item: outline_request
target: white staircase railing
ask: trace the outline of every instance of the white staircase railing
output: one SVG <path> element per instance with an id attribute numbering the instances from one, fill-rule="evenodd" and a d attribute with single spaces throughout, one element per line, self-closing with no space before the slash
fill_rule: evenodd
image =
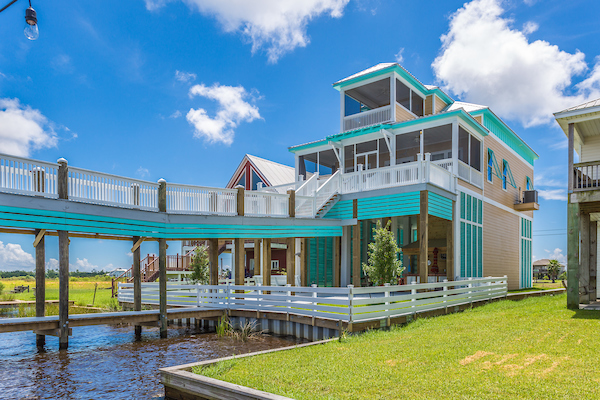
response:
<path id="1" fill-rule="evenodd" d="M 316 216 L 322 207 L 335 195 L 340 192 L 341 188 L 341 175 L 340 170 L 337 170 L 327 181 L 320 186 L 315 195 L 315 204 L 314 215 Z"/>

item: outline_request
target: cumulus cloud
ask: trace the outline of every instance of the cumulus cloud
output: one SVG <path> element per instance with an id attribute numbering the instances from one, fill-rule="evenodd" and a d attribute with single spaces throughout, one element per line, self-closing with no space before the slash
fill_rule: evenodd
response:
<path id="1" fill-rule="evenodd" d="M 567 199 L 567 194 L 565 189 L 538 189 L 538 196 L 546 200 L 555 200 L 566 201 Z"/>
<path id="2" fill-rule="evenodd" d="M 33 256 L 22 249 L 21 245 L 10 243 L 5 244 L 0 240 L 0 270 L 18 270 L 20 269 L 24 270 L 31 269 L 35 266 L 35 262 Z"/>
<path id="3" fill-rule="evenodd" d="M 404 60 L 403 54 L 404 50 L 404 48 L 400 48 L 400 49 L 397 54 L 396 52 L 395 59 L 395 60 L 398 64 L 402 64 Z"/>
<path id="4" fill-rule="evenodd" d="M 143 179 L 149 176 L 149 170 L 146 168 L 144 168 L 141 166 L 137 169 L 136 174 L 139 176 Z"/>
<path id="5" fill-rule="evenodd" d="M 57 259 L 51 258 L 46 262 L 46 269 L 49 270 L 58 270 L 59 268 L 59 262 Z"/>
<path id="6" fill-rule="evenodd" d="M 169 118 L 176 119 L 182 116 L 182 115 L 181 111 L 177 110 L 173 112 L 169 117 Z"/>
<path id="7" fill-rule="evenodd" d="M 475 0 L 466 4 L 451 16 L 448 32 L 441 37 L 442 45 L 440 53 L 432 65 L 435 75 L 447 90 L 467 101 L 489 105 L 497 112 L 506 118 L 518 120 L 526 127 L 553 122 L 552 113 L 600 96 L 600 66 L 598 62 L 589 76 L 576 86 L 572 84 L 573 78 L 584 74 L 588 69 L 584 54 L 578 51 L 573 54 L 562 51 L 557 46 L 541 40 L 530 42 L 526 35 L 535 31 L 539 26 L 533 22 L 528 22 L 521 31 L 513 27 L 513 20 L 504 17 L 503 0 Z"/>
<path id="8" fill-rule="evenodd" d="M 567 257 L 563 253 L 562 249 L 558 248 L 556 248 L 552 251 L 547 250 L 543 250 L 548 253 L 547 256 L 548 259 L 555 259 L 560 263 L 566 265 L 567 261 Z"/>
<path id="9" fill-rule="evenodd" d="M 554 200 L 565 201 L 567 198 L 567 181 L 565 180 L 564 173 L 565 166 L 561 165 L 555 165 L 557 166 L 546 167 L 543 171 L 536 173 L 534 181 L 535 189 L 538 189 L 538 194 L 542 199 L 549 200 Z"/>
<path id="10" fill-rule="evenodd" d="M 200 138 L 204 138 L 210 143 L 214 143 L 221 142 L 229 146 L 233 142 L 234 134 L 234 130 L 240 122 L 252 122 L 253 120 L 261 118 L 258 108 L 244 100 L 247 99 L 253 101 L 256 99 L 241 86 L 236 87 L 221 85 L 216 83 L 210 87 L 201 84 L 195 85 L 190 88 L 189 95 L 192 98 L 196 96 L 204 97 L 218 102 L 218 109 L 215 117 L 209 116 L 206 110 L 201 108 L 197 109 L 191 108 L 186 116 L 187 121 L 194 126 L 195 130 L 194 136 Z"/>
<path id="11" fill-rule="evenodd" d="M 0 152 L 13 155 L 27 157 L 32 151 L 44 148 L 55 147 L 58 140 L 53 123 L 49 121 L 39 110 L 33 109 L 30 106 L 21 104 L 19 99 L 2 98 L 0 101 Z"/>
<path id="12" fill-rule="evenodd" d="M 185 72 L 177 70 L 176 69 L 175 75 L 175 79 L 181 82 L 188 83 L 193 81 L 196 80 L 197 76 L 196 74 L 192 73 Z"/>
<path id="13" fill-rule="evenodd" d="M 226 32 L 240 32 L 252 45 L 252 53 L 262 49 L 266 49 L 269 61 L 274 63 L 284 54 L 293 50 L 298 47 L 305 47 L 310 41 L 307 34 L 307 26 L 310 21 L 323 15 L 328 15 L 333 18 L 338 18 L 342 16 L 343 10 L 350 0 L 255 0 L 251 1 L 239 0 L 183 0 L 189 7 L 196 10 L 205 15 L 216 18 Z M 157 10 L 172 0 L 145 0 L 147 9 L 151 11 Z"/>

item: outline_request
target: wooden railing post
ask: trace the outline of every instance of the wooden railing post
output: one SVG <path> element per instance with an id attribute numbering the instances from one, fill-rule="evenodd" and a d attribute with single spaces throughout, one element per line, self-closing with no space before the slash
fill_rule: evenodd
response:
<path id="1" fill-rule="evenodd" d="M 167 201 L 166 180 L 162 179 L 157 180 L 159 184 L 158 193 L 158 204 L 159 212 L 166 212 L 167 210 Z"/>
<path id="2" fill-rule="evenodd" d="M 133 289 L 133 305 L 134 311 L 141 311 L 141 277 L 140 262 L 141 244 L 139 236 L 133 236 L 133 263 L 132 267 Z M 134 329 L 135 331 L 135 340 L 141 340 L 142 326 L 137 324 Z"/>
<path id="3" fill-rule="evenodd" d="M 160 238 L 159 241 L 159 302 L 160 324 L 160 338 L 167 338 L 167 287 L 166 264 L 166 251 L 167 247 L 165 238 Z"/>
<path id="4" fill-rule="evenodd" d="M 287 192 L 287 193 L 289 197 L 288 202 L 289 200 L 289 207 L 288 205 L 289 211 L 289 217 L 294 218 L 295 216 L 295 192 L 293 189 L 289 189 Z"/>
<path id="5" fill-rule="evenodd" d="M 236 185 L 237 193 L 236 199 L 237 207 L 237 212 L 238 216 L 244 216 L 245 214 L 245 190 L 243 186 L 239 185 L 237 187 Z"/>
<path id="6" fill-rule="evenodd" d="M 34 245 L 36 254 L 36 287 L 35 291 L 36 301 L 36 317 L 45 317 L 45 235 L 43 230 L 35 229 L 36 237 Z M 40 348 L 45 345 L 45 335 L 38 334 L 36 337 L 36 345 Z"/>
<path id="7" fill-rule="evenodd" d="M 63 158 L 59 158 L 57 161 L 59 166 L 57 177 L 57 191 L 59 199 L 68 199 L 68 165 L 67 160 Z"/>

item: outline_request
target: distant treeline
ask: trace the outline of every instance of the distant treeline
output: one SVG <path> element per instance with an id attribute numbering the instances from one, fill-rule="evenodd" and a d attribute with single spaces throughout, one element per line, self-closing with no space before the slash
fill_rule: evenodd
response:
<path id="1" fill-rule="evenodd" d="M 36 276 L 34 271 L 0 271 L 0 278 L 28 277 L 28 276 L 32 277 Z M 73 277 L 82 278 L 100 276 L 107 274 L 102 270 L 100 271 L 84 272 L 78 271 L 70 272 L 68 276 Z M 46 278 L 54 279 L 59 277 L 58 271 L 50 269 L 46 273 Z"/>

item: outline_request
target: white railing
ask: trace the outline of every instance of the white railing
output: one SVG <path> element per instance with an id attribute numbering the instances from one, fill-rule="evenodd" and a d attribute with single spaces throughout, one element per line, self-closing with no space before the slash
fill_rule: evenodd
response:
<path id="1" fill-rule="evenodd" d="M 245 191 L 244 208 L 244 215 L 262 217 L 289 217 L 289 195 L 276 193 L 252 191 Z"/>
<path id="2" fill-rule="evenodd" d="M 69 167 L 68 172 L 68 183 L 69 199 L 88 203 L 137 208 L 156 211 L 158 210 L 158 184 L 144 181 L 126 178 L 109 174 L 101 173 L 73 167 Z"/>
<path id="3" fill-rule="evenodd" d="M 49 163 L 12 156 L 0 154 L 0 191 L 12 193 L 36 195 L 54 198 L 58 197 L 57 186 L 57 182 L 58 164 Z"/>
<path id="4" fill-rule="evenodd" d="M 392 106 L 384 106 L 386 107 L 381 107 L 364 112 L 359 113 L 344 117 L 344 131 L 346 131 L 369 126 L 385 122 L 392 121 Z"/>
<path id="5" fill-rule="evenodd" d="M 484 187 L 483 186 L 483 174 L 465 163 L 459 160 L 458 163 L 458 176 L 462 179 L 480 188 Z"/>
<path id="6" fill-rule="evenodd" d="M 257 311 L 292 314 L 350 322 L 358 322 L 391 318 L 454 306 L 505 297 L 507 293 L 507 276 L 480 278 L 458 281 L 389 286 L 365 287 L 355 288 L 351 286 L 339 288 L 328 287 L 268 286 L 255 285 L 247 286 L 225 285 L 195 285 L 167 284 L 167 304 L 173 306 L 205 307 L 211 309 Z M 160 299 L 159 283 L 142 283 L 142 304 L 158 304 Z M 120 302 L 133 302 L 133 283 L 118 283 L 118 298 Z"/>
<path id="7" fill-rule="evenodd" d="M 315 214 L 315 194 L 318 189 L 318 173 L 314 173 L 310 178 L 303 182 L 303 184 L 296 190 L 295 201 L 296 205 L 295 215 L 299 218 L 312 218 Z"/>
<path id="8" fill-rule="evenodd" d="M 335 194 L 340 193 L 341 187 L 341 173 L 338 169 L 331 177 L 320 186 L 316 193 L 315 198 L 315 215 Z"/>
<path id="9" fill-rule="evenodd" d="M 204 187 L 178 184 L 167 184 L 167 212 L 174 213 L 181 213 L 227 215 L 237 215 L 237 189 L 228 189 Z"/>
<path id="10" fill-rule="evenodd" d="M 275 193 L 286 194 L 288 190 L 295 190 L 304 184 L 304 181 L 296 181 L 298 182 L 293 182 L 276 186 L 260 187 L 257 190 L 261 192 L 271 192 Z"/>
<path id="11" fill-rule="evenodd" d="M 296 196 L 312 196 L 318 189 L 318 180 L 319 174 L 315 172 L 310 178 L 303 182 L 303 183 L 296 191 Z"/>
<path id="12" fill-rule="evenodd" d="M 433 163 L 447 170 L 447 171 L 452 172 L 453 170 L 453 163 L 452 159 L 444 159 L 440 160 L 432 161 L 432 163 Z"/>
<path id="13" fill-rule="evenodd" d="M 438 165 L 431 163 L 429 166 L 429 177 L 428 181 L 433 184 L 449 190 L 453 192 L 454 190 L 454 179 L 452 173 L 446 169 Z"/>

